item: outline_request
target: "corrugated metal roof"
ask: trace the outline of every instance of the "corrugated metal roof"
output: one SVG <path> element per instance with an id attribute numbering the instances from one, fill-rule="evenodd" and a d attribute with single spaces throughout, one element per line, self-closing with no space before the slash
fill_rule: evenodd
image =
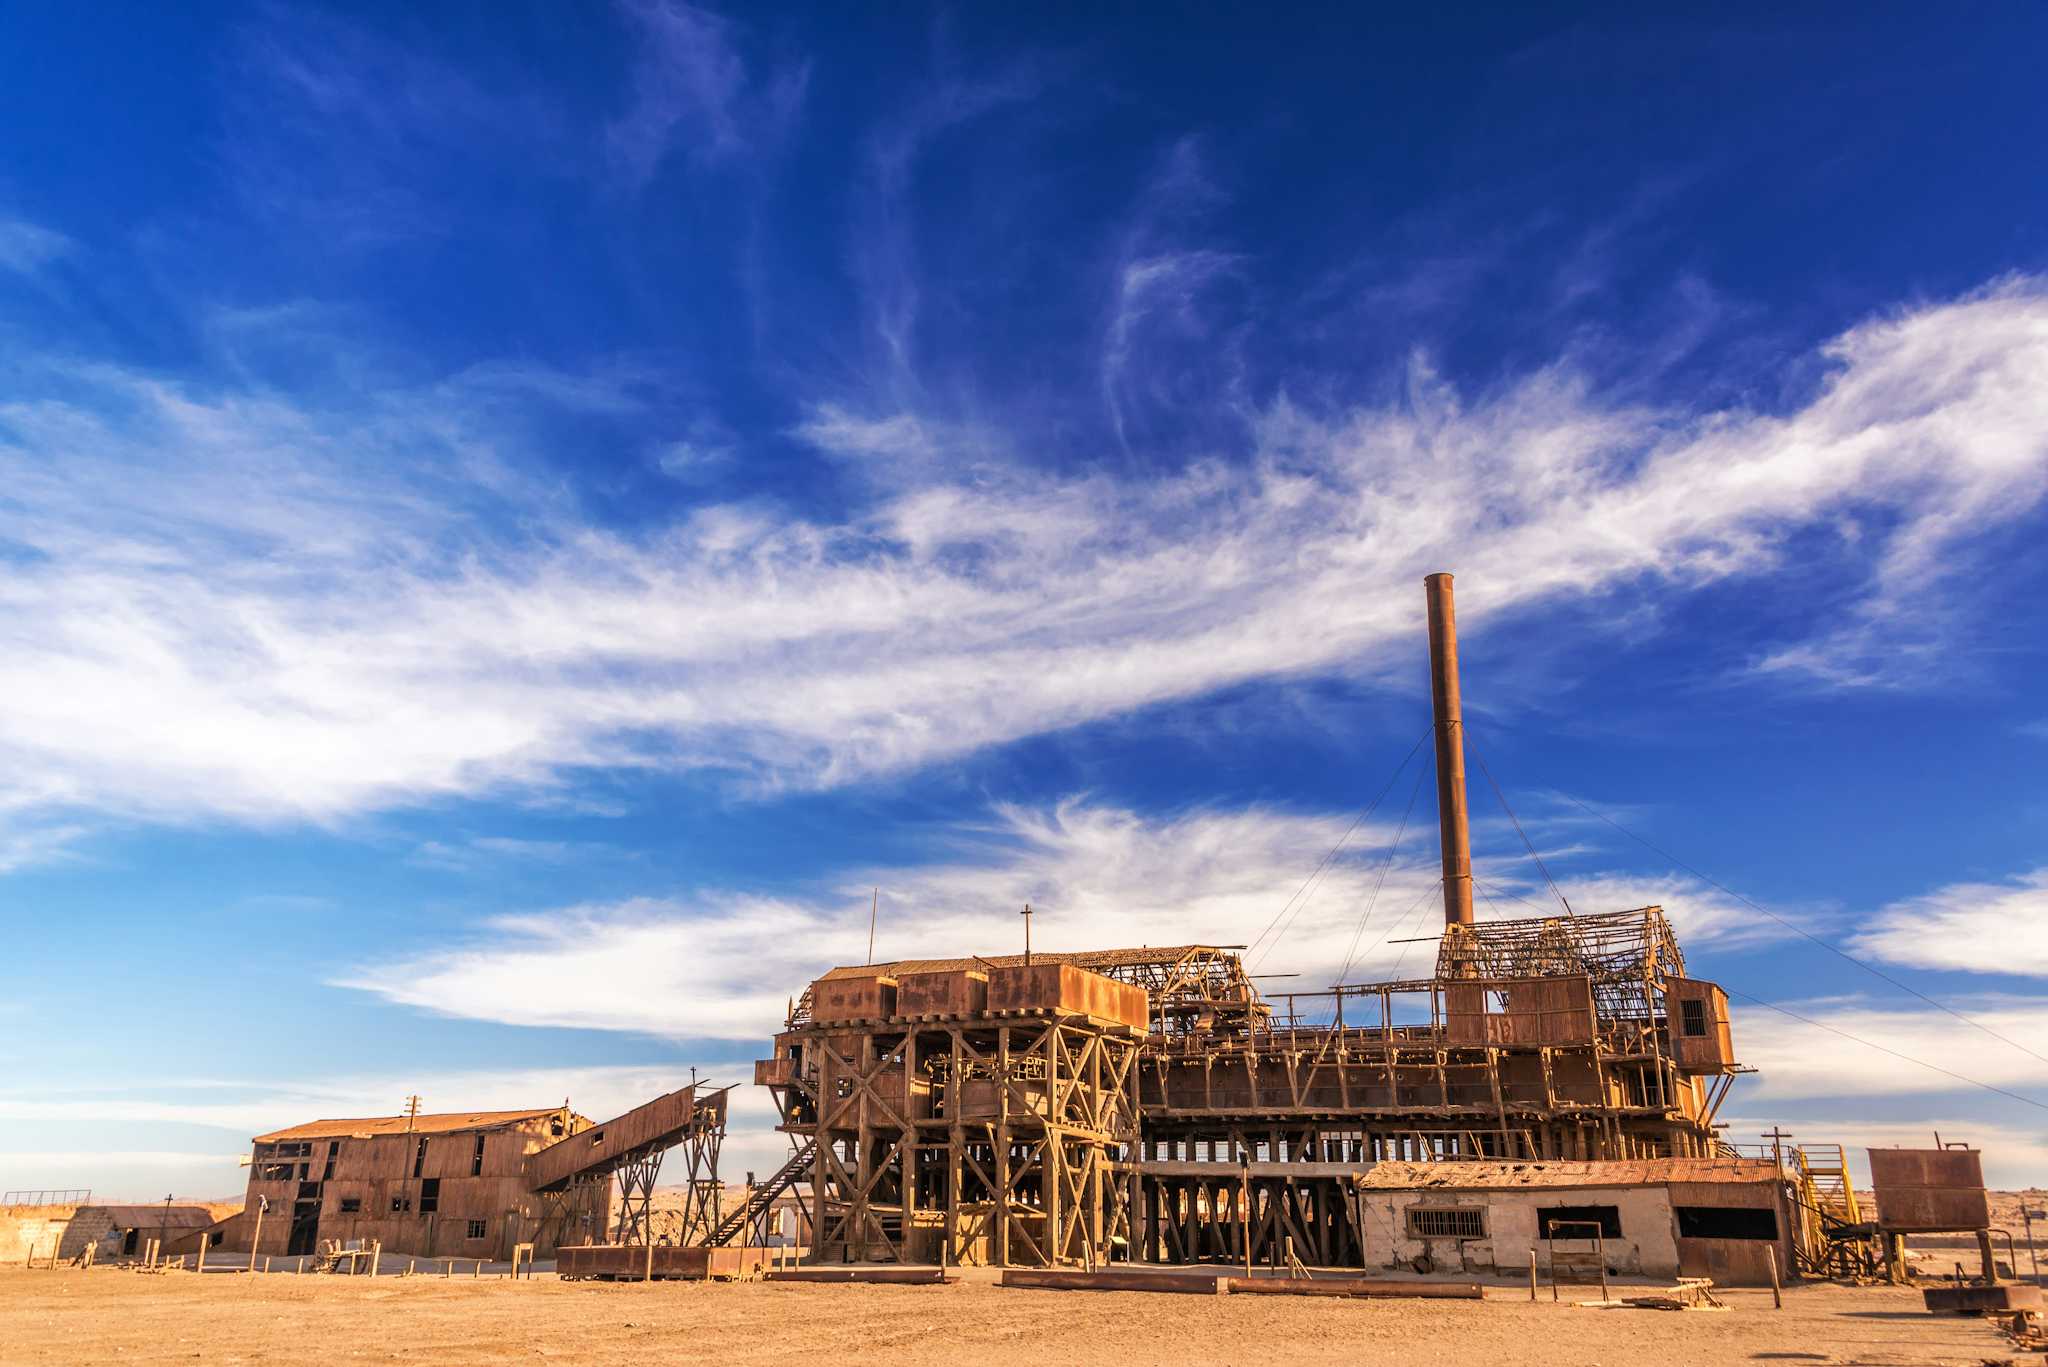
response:
<path id="1" fill-rule="evenodd" d="M 432 1134 L 501 1127 L 521 1121 L 550 1115 L 563 1110 L 559 1105 L 525 1110 L 470 1113 L 446 1113 L 347 1119 L 323 1119 L 255 1136 L 252 1142 L 259 1143 L 318 1138 L 342 1138 L 412 1132 Z"/>
<path id="2" fill-rule="evenodd" d="M 74 1220 L 90 1212 L 104 1212 L 118 1228 L 196 1228 L 214 1224 L 214 1216 L 206 1207 L 170 1205 L 90 1205 L 80 1207 L 73 1216 Z"/>
<path id="3" fill-rule="evenodd" d="M 1064 963 L 1086 968 L 1111 967 L 1159 962 L 1172 963 L 1189 954 L 1202 951 L 1230 951 L 1243 946 L 1184 945 L 1180 946 L 1142 947 L 1070 952 L 1035 951 L 1031 956 L 1031 962 Z M 830 980 L 882 976 L 896 977 L 913 973 L 960 971 L 987 966 L 1006 967 L 1024 964 L 1026 956 L 1015 954 L 942 959 L 915 959 L 869 965 L 836 967 L 821 975 L 820 980 Z"/>
<path id="4" fill-rule="evenodd" d="M 1365 1189 L 1492 1189 L 1532 1187 L 1636 1186 L 1683 1182 L 1757 1183 L 1780 1180 L 1777 1165 L 1770 1159 L 1662 1158 L 1643 1160 L 1586 1161 L 1484 1161 L 1380 1162 L 1360 1170 L 1356 1182 Z"/>

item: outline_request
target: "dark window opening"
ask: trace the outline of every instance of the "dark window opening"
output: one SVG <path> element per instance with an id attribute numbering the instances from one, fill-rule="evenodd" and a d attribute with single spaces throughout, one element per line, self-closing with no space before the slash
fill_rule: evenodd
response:
<path id="1" fill-rule="evenodd" d="M 1675 1206 L 1678 1235 L 1689 1238 L 1777 1240 L 1778 1234 L 1775 1212 L 1767 1208 L 1739 1207 Z"/>
<path id="2" fill-rule="evenodd" d="M 412 1167 L 412 1176 L 418 1179 L 421 1175 L 425 1156 L 427 1151 L 428 1141 L 425 1137 L 420 1137 L 417 1142 L 414 1160 Z"/>
<path id="3" fill-rule="evenodd" d="M 1485 1238 L 1484 1210 L 1476 1207 L 1431 1208 L 1410 1206 L 1406 1212 L 1406 1222 L 1409 1235 L 1418 1238 Z"/>
<path id="4" fill-rule="evenodd" d="M 411 1198 L 402 1196 L 394 1196 L 391 1200 L 391 1212 L 395 1214 L 407 1212 L 411 1209 Z"/>
<path id="5" fill-rule="evenodd" d="M 564 1126 L 562 1120 L 558 1118 L 551 1122 L 550 1129 L 551 1136 L 558 1138 L 563 1136 L 564 1132 Z"/>
<path id="6" fill-rule="evenodd" d="M 321 1190 L 321 1183 L 308 1181 L 301 1181 L 298 1188 L 298 1200 L 317 1200 Z"/>
<path id="7" fill-rule="evenodd" d="M 1685 999 L 1680 1002 L 1683 1034 L 1689 1037 L 1704 1037 L 1708 1032 L 1705 1001 L 1697 999 Z"/>
<path id="8" fill-rule="evenodd" d="M 338 1209 L 340 1214 L 359 1214 L 361 1210 L 361 1197 L 345 1197 L 340 1199 Z"/>
<path id="9" fill-rule="evenodd" d="M 1539 1235 L 1542 1239 L 1592 1239 L 1596 1231 L 1589 1226 L 1597 1224 L 1599 1236 L 1608 1239 L 1622 1238 L 1618 1208 L 1611 1205 L 1593 1206 L 1567 1206 L 1543 1208 L 1538 1211 Z M 1562 1229 L 1553 1234 L 1555 1225 L 1564 1225 Z"/>
<path id="10" fill-rule="evenodd" d="M 477 1176 L 482 1174 L 485 1154 L 485 1136 L 480 1133 L 475 1138 L 471 1169 L 471 1176 Z"/>
<path id="11" fill-rule="evenodd" d="M 601 1145 L 604 1139 L 604 1132 L 601 1128 L 590 1133 L 590 1141 L 593 1147 Z"/>
<path id="12" fill-rule="evenodd" d="M 437 1211 L 440 1179 L 422 1179 L 419 1201 L 419 1213 L 423 1215 Z"/>
<path id="13" fill-rule="evenodd" d="M 291 1181 L 294 1176 L 294 1165 L 287 1163 L 271 1163 L 260 1166 L 257 1179 L 265 1181 Z"/>
<path id="14" fill-rule="evenodd" d="M 297 1179 L 303 1182 L 308 1179 L 310 1167 L 310 1164 L 304 1163 L 296 1164 Z"/>
<path id="15" fill-rule="evenodd" d="M 474 1240 L 484 1239 L 486 1231 L 486 1226 L 484 1220 L 468 1220 L 466 1234 L 467 1239 Z"/>
<path id="16" fill-rule="evenodd" d="M 331 1141 L 328 1145 L 322 1180 L 331 1180 L 334 1174 L 338 1149 L 338 1141 Z"/>

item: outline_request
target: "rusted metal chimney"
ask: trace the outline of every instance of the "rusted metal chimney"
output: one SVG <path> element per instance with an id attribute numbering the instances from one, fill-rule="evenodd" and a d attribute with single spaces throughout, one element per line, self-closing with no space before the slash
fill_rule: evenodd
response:
<path id="1" fill-rule="evenodd" d="M 1427 596 L 1444 909 L 1446 925 L 1472 925 L 1474 920 L 1462 720 L 1453 593 L 1453 575 L 1438 572 L 1425 578 Z"/>

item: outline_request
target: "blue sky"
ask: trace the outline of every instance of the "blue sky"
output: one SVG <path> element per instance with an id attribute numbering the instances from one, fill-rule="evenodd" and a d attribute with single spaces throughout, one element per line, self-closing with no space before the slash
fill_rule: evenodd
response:
<path id="1" fill-rule="evenodd" d="M 870 890 L 879 888 L 879 955 L 1010 949 L 1028 899 L 1041 947 L 1258 938 L 1428 726 L 1421 576 L 1457 573 L 1473 742 L 1577 908 L 1669 907 L 1697 971 L 1740 991 L 1734 1127 L 1856 1143 L 1977 1138 L 1996 1181 L 2048 1180 L 2038 1105 L 2048 1098 L 2048 632 L 2048 208 L 2038 6 L 1987 6 L 1951 28 L 1910 6 L 1646 18 L 1632 8 L 1171 18 L 1141 9 L 722 11 L 636 2 L 601 6 L 38 8 L 13 15 L 0 86 L 0 833 L 8 1038 L 0 1185 L 210 1196 L 237 1190 L 247 1135 L 319 1115 L 571 1102 L 597 1116 L 701 1072 L 736 1080 L 811 975 L 865 954 Z M 1413 969 L 1432 916 L 1434 819 L 1409 767 L 1259 958 L 1310 983 Z M 1481 911 L 1527 913 L 1550 893 L 1475 773 Z M 733 1166 L 771 1162 L 764 1098 L 747 1098 Z M 1856 953 L 2020 1048 L 1848 964 L 1784 924 Z M 1617 832 L 1599 813 L 1771 911 L 1767 917 Z M 2024 1098 L 2003 1096 L 1857 1043 L 1866 1039 Z"/>

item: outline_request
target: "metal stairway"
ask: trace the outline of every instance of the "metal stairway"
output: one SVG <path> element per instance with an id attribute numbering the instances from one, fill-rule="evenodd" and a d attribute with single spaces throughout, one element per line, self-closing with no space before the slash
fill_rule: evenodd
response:
<path id="1" fill-rule="evenodd" d="M 806 1140 L 770 1178 L 754 1187 L 745 1203 L 724 1217 L 705 1240 L 706 1247 L 722 1247 L 726 1245 L 809 1171 L 815 1151 L 815 1140 Z"/>

